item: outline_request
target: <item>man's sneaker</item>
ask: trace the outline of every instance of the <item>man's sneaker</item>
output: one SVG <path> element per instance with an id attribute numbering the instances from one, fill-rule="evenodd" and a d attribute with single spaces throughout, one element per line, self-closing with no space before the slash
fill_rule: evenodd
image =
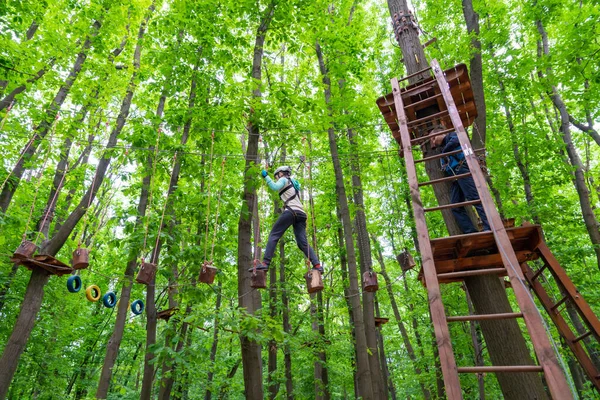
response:
<path id="1" fill-rule="evenodd" d="M 256 266 L 256 270 L 259 271 L 267 271 L 269 267 L 268 265 L 263 262 L 259 262 Z M 253 267 L 248 269 L 249 272 L 253 272 L 255 268 Z"/>
<path id="2" fill-rule="evenodd" d="M 316 264 L 318 265 L 313 266 L 313 268 L 311 269 L 319 271 L 321 275 L 323 274 L 324 270 L 322 265 L 320 264 Z"/>

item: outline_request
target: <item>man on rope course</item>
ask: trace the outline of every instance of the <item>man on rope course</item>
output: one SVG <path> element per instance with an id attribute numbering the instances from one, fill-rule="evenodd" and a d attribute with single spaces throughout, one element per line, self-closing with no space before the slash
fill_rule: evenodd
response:
<path id="1" fill-rule="evenodd" d="M 270 263 L 275 251 L 278 242 L 288 228 L 293 226 L 296 243 L 300 249 L 310 261 L 313 269 L 323 273 L 323 268 L 313 249 L 308 244 L 306 233 L 306 227 L 307 215 L 299 198 L 300 184 L 297 180 L 291 177 L 292 171 L 289 166 L 281 166 L 275 170 L 274 177 L 276 181 L 274 181 L 268 176 L 268 172 L 264 169 L 260 172 L 270 189 L 274 191 L 279 191 L 279 195 L 283 202 L 283 211 L 271 229 L 263 259 L 256 267 L 256 270 L 268 270 Z M 252 272 L 254 268 L 248 270 Z"/>
<path id="2" fill-rule="evenodd" d="M 471 175 L 453 181 L 451 185 L 451 204 L 465 202 L 463 201 L 479 200 L 479 195 L 473 179 Z M 458 175 L 471 173 L 465 159 L 464 153 L 462 151 L 447 156 L 440 159 L 441 169 L 448 176 Z M 433 136 L 430 140 L 431 147 L 434 149 L 439 146 L 443 146 L 441 153 L 450 153 L 460 149 L 460 144 L 456 132 L 452 131 L 446 135 Z M 467 213 L 465 207 L 454 207 L 452 212 L 461 230 L 465 234 L 478 232 Z M 489 231 L 490 227 L 484 210 L 481 203 L 474 205 L 482 223 L 483 231 Z M 444 126 L 438 126 L 430 131 L 430 135 L 447 129 Z"/>

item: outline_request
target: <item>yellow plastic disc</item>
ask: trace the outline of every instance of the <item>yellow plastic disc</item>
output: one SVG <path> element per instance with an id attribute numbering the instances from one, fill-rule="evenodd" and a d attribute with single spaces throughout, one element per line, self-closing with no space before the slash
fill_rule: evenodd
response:
<path id="1" fill-rule="evenodd" d="M 89 301 L 94 302 L 98 301 L 101 297 L 101 292 L 100 288 L 96 285 L 90 285 L 86 290 L 86 297 Z"/>

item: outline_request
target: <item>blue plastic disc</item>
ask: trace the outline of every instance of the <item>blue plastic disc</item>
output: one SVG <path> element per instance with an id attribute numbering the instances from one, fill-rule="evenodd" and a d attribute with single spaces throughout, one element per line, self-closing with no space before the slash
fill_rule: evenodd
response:
<path id="1" fill-rule="evenodd" d="M 67 281 L 67 288 L 69 292 L 74 293 L 80 291 L 82 287 L 82 283 L 81 279 L 78 275 L 74 275 L 70 277 L 69 277 Z"/>
<path id="2" fill-rule="evenodd" d="M 135 300 L 131 305 L 131 309 L 132 313 L 136 315 L 140 315 L 143 312 L 144 308 L 144 302 L 141 300 Z"/>
<path id="3" fill-rule="evenodd" d="M 114 308 L 117 302 L 117 297 L 115 293 L 111 291 L 112 292 L 107 292 L 103 297 L 103 305 L 108 308 Z"/>

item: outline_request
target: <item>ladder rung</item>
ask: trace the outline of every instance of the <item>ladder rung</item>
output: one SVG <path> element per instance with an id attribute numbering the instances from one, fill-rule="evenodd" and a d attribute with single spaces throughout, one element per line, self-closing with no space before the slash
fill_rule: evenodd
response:
<path id="1" fill-rule="evenodd" d="M 545 262 L 544 265 L 535 272 L 531 279 L 533 281 L 537 279 L 543 272 L 547 267 L 548 266 Z"/>
<path id="2" fill-rule="evenodd" d="M 462 149 L 458 149 L 460 150 L 456 150 L 449 152 L 445 153 L 441 153 L 431 156 L 420 159 L 414 161 L 415 164 L 429 161 L 437 159 L 451 155 L 457 154 L 463 151 Z M 474 153 L 480 153 L 485 152 L 486 148 L 479 148 L 481 149 L 476 149 L 475 148 Z"/>
<path id="3" fill-rule="evenodd" d="M 481 200 L 470 200 L 472 201 L 468 201 L 462 202 L 449 204 L 430 208 L 425 208 L 424 211 L 427 212 L 436 211 L 445 209 L 462 207 L 476 204 L 481 203 Z"/>
<path id="4" fill-rule="evenodd" d="M 422 70 L 416 72 L 412 74 L 406 76 L 398 80 L 398 82 L 401 82 L 428 71 L 431 70 L 431 66 L 428 67 Z"/>
<path id="5" fill-rule="evenodd" d="M 444 110 L 444 111 L 421 118 L 409 122 L 408 125 L 410 127 L 418 126 L 421 125 L 430 120 L 442 117 L 449 114 L 448 110 Z"/>
<path id="6" fill-rule="evenodd" d="M 420 183 L 418 185 L 419 187 L 441 183 L 443 182 L 457 180 L 471 175 L 470 171 L 468 173 L 450 176 L 429 181 Z"/>
<path id="7" fill-rule="evenodd" d="M 574 339 L 573 342 L 574 343 L 578 342 L 584 339 L 592 334 L 592 331 L 589 331 Z"/>
<path id="8" fill-rule="evenodd" d="M 455 128 L 452 128 L 448 129 L 437 132 L 416 138 L 411 140 L 411 145 L 420 144 L 418 143 L 425 142 L 431 138 L 438 136 L 445 135 L 451 132 L 455 132 Z M 444 153 L 447 154 L 449 153 Z"/>
<path id="9" fill-rule="evenodd" d="M 564 297 L 551 307 L 551 310 L 555 311 L 556 309 L 566 301 L 568 300 L 568 296 L 566 296 Z"/>
<path id="10" fill-rule="evenodd" d="M 465 367 L 457 367 L 458 373 L 483 373 L 506 372 L 543 372 L 543 367 L 534 365 L 524 365 L 520 366 L 487 366 Z"/>
<path id="11" fill-rule="evenodd" d="M 446 318 L 448 322 L 474 321 L 487 320 L 497 320 L 504 319 L 519 318 L 523 317 L 523 313 L 499 313 L 497 314 L 470 315 L 462 316 L 454 316 Z"/>
<path id="12" fill-rule="evenodd" d="M 498 274 L 506 273 L 506 268 L 487 268 L 489 269 L 484 269 L 464 271 L 438 274 L 438 279 L 450 279 L 481 275 Z"/>
<path id="13" fill-rule="evenodd" d="M 442 96 L 442 93 L 439 93 L 428 97 L 422 100 L 418 101 L 414 103 L 409 104 L 405 104 L 404 107 L 406 109 L 410 107 L 415 107 L 432 99 L 434 99 Z"/>

